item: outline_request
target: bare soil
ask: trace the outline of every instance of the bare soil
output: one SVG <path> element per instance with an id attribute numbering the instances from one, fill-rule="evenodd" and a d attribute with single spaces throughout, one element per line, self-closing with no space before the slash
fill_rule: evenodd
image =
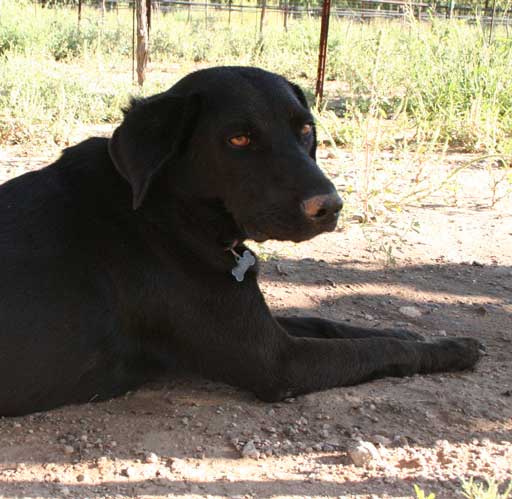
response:
<path id="1" fill-rule="evenodd" d="M 340 188 L 354 192 L 347 195 L 347 215 L 339 230 L 299 245 L 270 242 L 255 248 L 262 258 L 261 286 L 272 309 L 284 314 L 321 316 L 373 327 L 406 327 L 427 336 L 462 335 L 479 338 L 486 344 L 487 354 L 474 371 L 395 379 L 384 379 L 354 387 L 334 389 L 272 404 L 261 403 L 250 393 L 200 379 L 164 380 L 109 402 L 68 407 L 24 417 L 0 419 L 0 497 L 59 498 L 286 498 L 290 497 L 385 498 L 412 498 L 414 483 L 441 499 L 461 498 L 460 479 L 493 477 L 502 482 L 512 478 L 512 199 L 509 194 L 491 208 L 491 172 L 478 162 L 460 173 L 455 180 L 414 205 L 406 205 L 390 219 L 376 209 L 377 219 L 370 227 L 357 223 L 362 159 L 349 153 L 321 150 L 322 163 Z M 47 164 L 56 150 L 44 146 L 43 151 L 13 146 L 0 151 L 0 181 Z M 397 176 L 393 189 L 403 193 L 414 187 L 418 166 L 383 154 L 374 159 L 372 182 L 383 187 L 391 172 Z M 456 154 L 432 159 L 423 172 L 433 185 L 471 157 Z M 364 466 L 355 466 L 348 452 L 358 440 L 373 443 L 377 451 Z M 398 229 L 418 221 L 418 232 Z M 414 307 L 416 317 L 405 316 L 403 306 Z M 510 187 L 500 182 L 499 190 Z"/>

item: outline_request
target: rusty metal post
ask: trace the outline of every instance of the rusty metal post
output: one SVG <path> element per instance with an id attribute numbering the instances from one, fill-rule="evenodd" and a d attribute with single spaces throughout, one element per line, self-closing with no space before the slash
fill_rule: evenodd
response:
<path id="1" fill-rule="evenodd" d="M 147 14 L 147 19 L 148 37 L 151 28 L 152 20 L 152 1 L 150 0 L 146 0 Z"/>
<path id="2" fill-rule="evenodd" d="M 147 8 L 147 0 L 136 0 L 137 33 L 137 44 L 136 48 L 137 68 L 136 67 L 138 84 L 142 87 L 145 80 L 145 74 L 148 61 L 149 46 L 148 31 Z"/>
<path id="3" fill-rule="evenodd" d="M 327 53 L 327 46 L 329 23 L 330 16 L 331 0 L 323 0 L 322 12 L 321 27 L 319 49 L 318 69 L 317 74 L 316 91 L 315 93 L 317 105 L 320 105 L 323 98 L 324 83 Z"/>
<path id="4" fill-rule="evenodd" d="M 80 28 L 82 13 L 82 0 L 78 0 L 78 28 Z"/>
<path id="5" fill-rule="evenodd" d="M 135 42 L 136 20 L 136 9 L 135 0 L 133 0 L 132 3 L 132 83 L 136 82 L 135 81 Z"/>
<path id="6" fill-rule="evenodd" d="M 262 39 L 264 24 L 265 13 L 266 13 L 267 0 L 262 0 L 261 3 L 261 11 L 260 22 L 259 26 L 260 40 Z"/>

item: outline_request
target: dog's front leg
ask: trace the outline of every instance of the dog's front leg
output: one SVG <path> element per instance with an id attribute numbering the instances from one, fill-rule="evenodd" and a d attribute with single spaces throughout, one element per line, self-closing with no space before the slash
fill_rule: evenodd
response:
<path id="1" fill-rule="evenodd" d="M 222 293 L 217 292 L 196 306 L 208 311 L 207 322 L 204 315 L 197 314 L 189 317 L 185 325 L 177 329 L 177 355 L 188 362 L 191 368 L 209 377 L 251 390 L 264 400 L 273 401 L 296 395 L 335 387 L 352 385 L 380 377 L 462 370 L 472 367 L 481 356 L 481 342 L 471 338 L 443 338 L 431 342 L 416 341 L 416 337 L 402 336 L 394 337 L 381 331 L 366 330 L 320 319 L 286 318 L 274 319 L 254 281 L 248 280 L 241 285 L 224 287 Z"/>
<path id="2" fill-rule="evenodd" d="M 354 385 L 372 379 L 389 376 L 408 376 L 418 373 L 427 373 L 462 370 L 472 367 L 481 356 L 481 344 L 476 340 L 469 338 L 447 338 L 431 342 L 404 341 L 391 338 L 334 339 L 300 338 L 291 337 L 286 350 L 282 352 L 268 364 L 269 371 L 272 365 L 277 383 L 273 386 L 261 387 L 256 394 L 264 400 L 274 400 L 289 396 L 340 386 Z"/>
<path id="3" fill-rule="evenodd" d="M 286 317 L 276 316 L 275 318 L 278 322 L 291 336 L 298 337 L 343 339 L 352 338 L 350 339 L 377 337 L 382 337 L 416 341 L 422 341 L 425 339 L 421 335 L 410 331 L 398 329 L 375 329 L 358 327 L 341 322 L 334 321 L 313 317 Z"/>
<path id="4" fill-rule="evenodd" d="M 206 376 L 251 390 L 260 398 L 267 401 L 275 401 L 283 398 L 339 386 L 347 386 L 386 376 L 408 376 L 418 373 L 427 373 L 462 370 L 472 367 L 481 356 L 481 344 L 476 340 L 469 338 L 445 338 L 430 342 L 414 341 L 383 337 L 371 337 L 351 339 L 291 336 L 271 316 L 264 321 L 255 321 L 243 328 L 227 328 L 215 336 L 208 349 L 197 348 L 196 366 Z"/>

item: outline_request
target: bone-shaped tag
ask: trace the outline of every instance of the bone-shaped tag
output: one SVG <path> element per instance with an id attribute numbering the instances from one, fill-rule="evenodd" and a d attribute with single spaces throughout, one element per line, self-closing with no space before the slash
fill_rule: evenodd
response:
<path id="1" fill-rule="evenodd" d="M 256 263 L 256 260 L 254 256 L 249 250 L 245 250 L 242 256 L 238 255 L 233 249 L 232 252 L 234 254 L 237 264 L 231 271 L 232 274 L 238 282 L 242 282 L 248 269 Z"/>

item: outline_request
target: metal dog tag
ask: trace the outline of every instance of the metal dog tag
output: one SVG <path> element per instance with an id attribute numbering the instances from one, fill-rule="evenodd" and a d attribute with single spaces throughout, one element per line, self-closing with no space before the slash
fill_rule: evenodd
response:
<path id="1" fill-rule="evenodd" d="M 237 263 L 237 264 L 231 271 L 232 274 L 238 282 L 242 282 L 248 269 L 256 263 L 256 260 L 254 256 L 249 250 L 245 250 L 241 256 L 231 249 Z"/>

